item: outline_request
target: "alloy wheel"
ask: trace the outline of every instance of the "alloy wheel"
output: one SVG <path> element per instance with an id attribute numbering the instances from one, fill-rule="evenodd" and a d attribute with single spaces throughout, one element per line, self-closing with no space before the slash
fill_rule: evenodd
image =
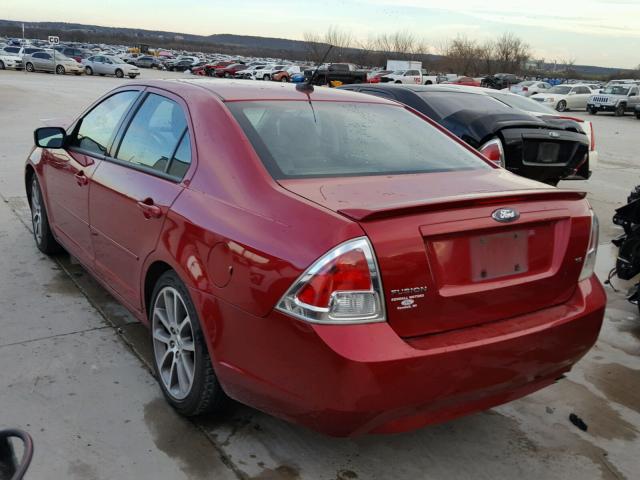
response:
<path id="1" fill-rule="evenodd" d="M 56 73 L 60 75 L 64 75 L 65 73 L 65 69 L 62 65 L 58 65 L 56 69 Z"/>
<path id="2" fill-rule="evenodd" d="M 180 294 L 175 288 L 167 286 L 158 292 L 153 308 L 152 325 L 153 347 L 157 371 L 164 386 L 169 395 L 177 400 L 181 400 L 187 397 L 192 389 L 196 367 L 194 333 L 192 322 L 183 299 Z"/>
<path id="3" fill-rule="evenodd" d="M 34 174 L 31 187 L 31 204 L 32 222 L 34 235 L 39 245 L 42 241 L 43 222 L 42 213 L 42 201 L 37 181 Z"/>

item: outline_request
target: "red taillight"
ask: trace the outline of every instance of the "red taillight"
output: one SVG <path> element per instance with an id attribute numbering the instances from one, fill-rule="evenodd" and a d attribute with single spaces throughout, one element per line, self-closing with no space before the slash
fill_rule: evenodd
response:
<path id="1" fill-rule="evenodd" d="M 501 141 L 497 137 L 483 144 L 479 149 L 480 153 L 482 153 L 486 158 L 500 166 L 504 167 L 504 152 Z"/>
<path id="2" fill-rule="evenodd" d="M 347 324 L 385 321 L 384 300 L 380 277 L 373 251 L 365 236 L 344 243 L 334 248 L 315 262 L 296 280 L 280 300 L 276 308 L 280 311 L 302 320 L 314 323 Z"/>
<path id="3" fill-rule="evenodd" d="M 324 308 L 328 307 L 333 293 L 337 291 L 370 291 L 372 287 L 371 278 L 366 258 L 362 250 L 356 249 L 345 253 L 324 265 L 296 295 L 297 299 L 305 304 Z"/>
<path id="4" fill-rule="evenodd" d="M 528 92 L 528 87 L 524 86 L 522 89 L 522 91 L 527 92 Z"/>

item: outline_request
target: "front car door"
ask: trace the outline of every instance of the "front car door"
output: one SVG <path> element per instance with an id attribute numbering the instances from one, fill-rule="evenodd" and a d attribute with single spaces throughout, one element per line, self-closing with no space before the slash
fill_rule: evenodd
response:
<path id="1" fill-rule="evenodd" d="M 108 156 L 95 172 L 89 201 L 92 234 L 96 269 L 123 301 L 138 310 L 142 308 L 140 291 L 142 267 L 146 258 L 156 247 L 167 211 L 182 190 L 182 180 L 191 161 L 191 138 L 186 104 L 180 99 L 162 90 L 148 89 L 137 105 L 134 113 L 126 119 Z"/>
<path id="2" fill-rule="evenodd" d="M 91 265 L 93 261 L 93 251 L 89 227 L 89 190 L 91 186 L 91 178 L 116 134 L 119 123 L 138 95 L 140 91 L 132 90 L 114 94 L 101 101 L 72 126 L 69 132 L 69 146 L 64 150 L 49 150 L 43 157 L 43 173 L 46 183 L 49 212 L 56 235 L 69 250 L 85 265 Z"/>

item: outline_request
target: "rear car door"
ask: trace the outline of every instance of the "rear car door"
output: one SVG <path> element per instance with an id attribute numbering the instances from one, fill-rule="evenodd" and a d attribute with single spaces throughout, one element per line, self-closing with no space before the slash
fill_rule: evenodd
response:
<path id="1" fill-rule="evenodd" d="M 634 111 L 633 110 L 635 105 L 637 105 L 640 103 L 639 90 L 637 86 L 633 86 L 635 87 L 632 87 L 629 93 L 628 102 L 628 110 Z"/>
<path id="2" fill-rule="evenodd" d="M 139 90 L 128 90 L 113 94 L 96 105 L 77 122 L 68 133 L 70 137 L 70 146 L 65 150 L 49 150 L 43 157 L 43 167 L 51 222 L 57 236 L 83 264 L 93 265 L 93 251 L 89 227 L 89 192 L 92 177 L 114 137 L 120 122 L 139 94 Z"/>
<path id="3" fill-rule="evenodd" d="M 31 60 L 36 70 L 49 71 L 53 71 L 53 60 L 52 56 L 47 53 L 43 52 L 36 52 L 31 55 Z"/>
<path id="4" fill-rule="evenodd" d="M 403 83 L 414 84 L 421 84 L 421 76 L 419 71 L 415 70 L 408 70 L 404 75 Z"/>
<path id="5" fill-rule="evenodd" d="M 574 108 L 578 108 L 582 109 L 586 108 L 588 98 L 591 94 L 591 90 L 587 87 L 579 86 L 581 87 L 574 87 L 575 94 L 572 97 L 572 105 Z"/>
<path id="6" fill-rule="evenodd" d="M 97 271 L 123 300 L 131 306 L 138 309 L 142 307 L 140 290 L 142 267 L 146 258 L 156 247 L 167 211 L 183 189 L 182 181 L 191 161 L 191 149 L 192 141 L 186 105 L 181 99 L 162 90 L 147 89 L 134 110 L 125 121 L 108 157 L 103 161 L 94 175 L 89 202 L 92 237 Z"/>

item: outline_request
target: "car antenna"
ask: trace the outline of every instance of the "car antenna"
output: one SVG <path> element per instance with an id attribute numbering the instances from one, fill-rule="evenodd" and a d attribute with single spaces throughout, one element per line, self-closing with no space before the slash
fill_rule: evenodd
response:
<path id="1" fill-rule="evenodd" d="M 298 83 L 296 86 L 296 90 L 307 93 L 307 94 L 314 91 L 313 81 L 314 82 L 318 74 L 320 68 L 324 63 L 327 57 L 331 51 L 334 45 L 330 45 L 323 57 L 321 61 L 317 66 L 315 70 L 307 82 Z"/>

